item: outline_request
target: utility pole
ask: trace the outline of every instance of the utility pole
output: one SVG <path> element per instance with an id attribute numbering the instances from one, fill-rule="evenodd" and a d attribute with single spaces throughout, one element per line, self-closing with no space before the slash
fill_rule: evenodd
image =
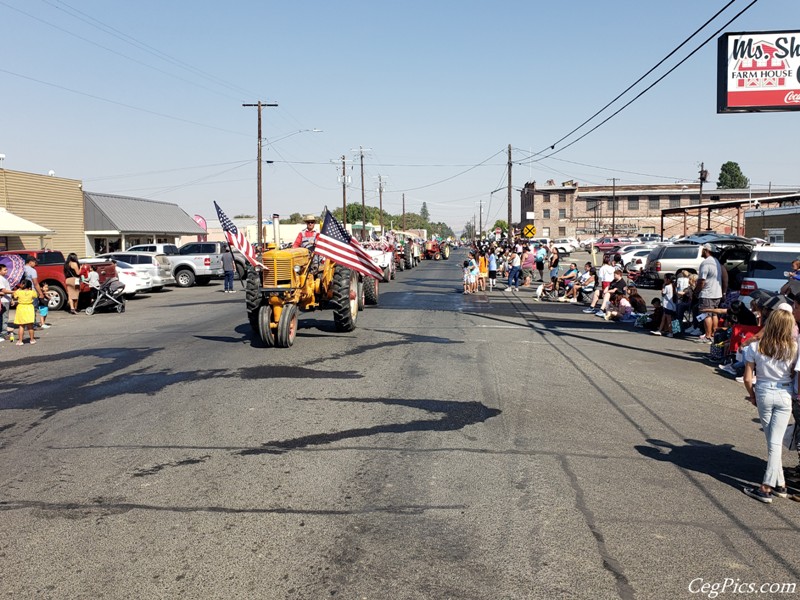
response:
<path id="1" fill-rule="evenodd" d="M 342 182 L 343 204 L 343 224 L 345 227 L 347 223 L 346 192 L 347 179 L 346 172 L 346 158 L 343 154 L 341 158 L 342 162 Z"/>
<path id="2" fill-rule="evenodd" d="M 360 157 L 361 177 L 362 212 L 362 230 L 361 241 L 367 241 L 366 226 L 366 219 L 365 196 L 364 173 L 364 152 L 372 149 L 364 149 L 363 146 L 359 146 L 358 152 Z"/>
<path id="3" fill-rule="evenodd" d="M 382 195 L 384 187 L 384 182 L 382 176 L 378 174 L 378 180 L 379 202 L 379 211 L 380 209 L 379 219 L 382 236 L 384 233 L 383 229 L 384 229 L 383 213 L 382 204 Z"/>
<path id="4" fill-rule="evenodd" d="M 708 172 L 704 168 L 704 162 L 701 162 L 699 174 L 699 179 L 700 185 L 699 192 L 698 205 L 702 204 L 703 183 L 707 180 Z M 697 226 L 698 230 L 698 234 L 701 230 L 702 226 L 702 209 L 698 207 L 698 222 Z M 710 212 L 709 214 L 709 221 L 710 219 Z M 710 228 L 710 221 L 709 223 L 709 230 Z"/>
<path id="5" fill-rule="evenodd" d="M 263 251 L 262 240 L 263 217 L 262 216 L 262 107 L 277 107 L 278 103 L 263 103 L 259 101 L 255 104 L 242 104 L 243 107 L 258 107 L 258 117 L 257 134 L 258 138 L 257 157 L 257 225 L 258 229 L 257 234 L 257 243 L 259 251 Z"/>
<path id="6" fill-rule="evenodd" d="M 402 197 L 402 221 L 403 231 L 406 231 L 406 221 L 405 200 L 405 195 L 403 192 Z"/>
<path id="7" fill-rule="evenodd" d="M 480 216 L 479 221 L 478 240 L 482 240 L 483 223 L 482 219 L 483 211 L 483 199 L 482 199 L 480 200 L 479 201 L 479 214 Z"/>
<path id="8" fill-rule="evenodd" d="M 609 178 L 612 182 L 612 214 L 611 237 L 615 236 L 615 230 L 616 196 L 616 192 L 615 185 L 618 178 Z"/>
<path id="9" fill-rule="evenodd" d="M 508 161 L 507 165 L 508 177 L 508 189 L 507 193 L 508 197 L 508 226 L 509 230 L 508 237 L 510 243 L 513 239 L 512 230 L 513 232 L 512 219 L 512 156 L 511 143 L 508 146 Z"/>

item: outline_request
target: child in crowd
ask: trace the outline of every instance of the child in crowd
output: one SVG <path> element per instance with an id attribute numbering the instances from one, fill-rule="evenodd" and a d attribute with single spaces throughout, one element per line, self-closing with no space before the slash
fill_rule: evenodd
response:
<path id="1" fill-rule="evenodd" d="M 663 314 L 661 323 L 659 328 L 651 332 L 655 335 L 666 335 L 669 337 L 673 337 L 671 326 L 672 321 L 676 315 L 674 276 L 668 273 L 664 275 L 664 284 L 662 288 L 662 300 Z"/>
<path id="2" fill-rule="evenodd" d="M 469 294 L 471 289 L 470 274 L 470 264 L 468 260 L 463 261 L 463 294 Z"/>
<path id="3" fill-rule="evenodd" d="M 798 351 L 797 343 L 793 334 L 795 323 L 792 313 L 781 309 L 773 311 L 767 320 L 760 340 L 749 345 L 744 352 L 745 367 L 744 384 L 748 394 L 747 399 L 758 408 L 759 418 L 768 446 L 767 468 L 760 487 L 746 487 L 742 490 L 749 496 L 764 503 L 771 503 L 774 496 L 784 498 L 788 497 L 782 465 L 782 442 L 791 414 L 791 401 Z M 753 385 L 753 374 L 756 369 L 758 373 L 758 381 Z"/>
<path id="4" fill-rule="evenodd" d="M 689 276 L 689 272 L 683 268 L 678 274 L 676 284 L 676 293 L 680 294 L 690 285 Z"/>
<path id="5" fill-rule="evenodd" d="M 664 313 L 661 301 L 659 298 L 652 298 L 651 304 L 653 307 L 653 312 L 650 316 L 648 321 L 643 326 L 645 330 L 654 331 L 659 330 L 662 322 Z"/>
<path id="6" fill-rule="evenodd" d="M 32 289 L 32 282 L 28 279 L 24 279 L 21 284 L 20 289 L 14 291 L 13 296 L 17 303 L 14 322 L 18 327 L 18 338 L 16 345 L 23 346 L 23 336 L 24 330 L 27 330 L 31 345 L 35 344 L 34 331 L 35 314 L 34 301 L 38 296 L 37 292 Z"/>
<path id="7" fill-rule="evenodd" d="M 605 313 L 604 319 L 607 321 L 611 320 L 620 321 L 624 321 L 629 320 L 632 313 L 632 307 L 630 302 L 622 290 L 616 290 L 612 295 L 611 301 Z"/>
<path id="8" fill-rule="evenodd" d="M 39 307 L 40 323 L 40 329 L 47 329 L 51 327 L 51 326 L 45 322 L 49 312 L 48 302 L 49 296 L 49 287 L 47 283 L 42 283 L 40 287 L 41 287 L 44 297 L 44 301 L 40 301 Z"/>
<path id="9" fill-rule="evenodd" d="M 638 315 L 647 314 L 647 304 L 643 297 L 638 293 L 638 289 L 633 285 L 629 285 L 627 288 L 627 297 L 633 313 Z"/>

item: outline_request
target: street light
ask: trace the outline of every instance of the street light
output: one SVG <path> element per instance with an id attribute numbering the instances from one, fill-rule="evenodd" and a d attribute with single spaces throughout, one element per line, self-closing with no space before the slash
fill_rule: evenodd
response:
<path id="1" fill-rule="evenodd" d="M 307 132 L 316 133 L 320 133 L 324 131 L 317 128 L 312 129 L 303 129 L 292 132 L 281 136 L 272 140 L 265 140 L 268 146 L 278 142 L 298 134 Z"/>

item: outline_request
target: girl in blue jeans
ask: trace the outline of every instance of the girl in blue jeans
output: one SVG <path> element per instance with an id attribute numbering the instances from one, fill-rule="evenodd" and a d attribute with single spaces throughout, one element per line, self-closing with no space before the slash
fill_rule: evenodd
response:
<path id="1" fill-rule="evenodd" d="M 748 394 L 748 400 L 757 407 L 762 428 L 766 437 L 768 453 L 766 473 L 759 488 L 745 486 L 744 493 L 764 503 L 771 503 L 774 496 L 784 498 L 788 497 L 782 465 L 782 442 L 791 414 L 791 399 L 793 388 L 793 380 L 798 354 L 797 344 L 793 335 L 795 321 L 792 313 L 784 310 L 774 310 L 765 323 L 762 338 L 744 348 L 743 356 L 745 363 L 744 384 Z M 754 369 L 757 373 L 757 383 L 753 384 Z"/>

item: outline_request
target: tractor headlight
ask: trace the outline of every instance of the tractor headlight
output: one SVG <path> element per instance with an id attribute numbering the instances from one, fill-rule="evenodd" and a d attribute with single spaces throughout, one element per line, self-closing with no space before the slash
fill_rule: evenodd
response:
<path id="1" fill-rule="evenodd" d="M 301 266 L 299 265 L 295 265 L 293 269 L 295 273 L 296 274 L 300 274 L 302 270 Z"/>

